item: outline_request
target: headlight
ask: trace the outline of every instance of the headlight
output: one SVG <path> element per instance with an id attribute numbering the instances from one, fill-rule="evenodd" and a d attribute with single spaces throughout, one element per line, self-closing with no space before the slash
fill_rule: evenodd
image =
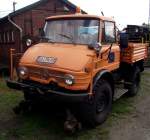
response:
<path id="1" fill-rule="evenodd" d="M 32 40 L 31 39 L 27 39 L 26 42 L 26 46 L 29 47 L 32 45 Z"/>
<path id="2" fill-rule="evenodd" d="M 25 67 L 21 67 L 18 69 L 19 75 L 19 76 L 21 79 L 25 79 L 28 78 L 28 69 Z"/>
<path id="3" fill-rule="evenodd" d="M 72 85 L 73 85 L 75 81 L 73 76 L 71 75 L 65 75 L 65 82 L 66 84 L 71 86 Z"/>

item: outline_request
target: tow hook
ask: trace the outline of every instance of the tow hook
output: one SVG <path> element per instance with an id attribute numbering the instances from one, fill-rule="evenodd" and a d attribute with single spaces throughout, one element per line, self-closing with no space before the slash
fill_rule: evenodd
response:
<path id="1" fill-rule="evenodd" d="M 81 124 L 71 112 L 68 108 L 66 111 L 67 118 L 66 116 L 66 121 L 64 123 L 64 131 L 69 134 L 73 134 L 77 131 L 78 131 L 82 129 L 82 125 Z"/>

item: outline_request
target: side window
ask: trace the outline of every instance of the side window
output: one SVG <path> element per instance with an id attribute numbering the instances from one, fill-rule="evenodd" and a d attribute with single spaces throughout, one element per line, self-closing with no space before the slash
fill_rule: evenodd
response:
<path id="1" fill-rule="evenodd" d="M 102 41 L 105 43 L 110 43 L 115 42 L 116 37 L 115 36 L 115 24 L 113 22 L 105 21 L 102 29 L 102 34 L 103 38 L 102 36 Z"/>

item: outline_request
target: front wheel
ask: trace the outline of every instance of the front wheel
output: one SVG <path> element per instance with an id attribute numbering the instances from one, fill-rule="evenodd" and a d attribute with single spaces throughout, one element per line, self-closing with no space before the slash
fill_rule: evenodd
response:
<path id="1" fill-rule="evenodd" d="M 106 119 L 111 111 L 112 105 L 112 90 L 110 84 L 105 80 L 99 80 L 94 88 L 93 93 L 94 93 L 93 98 L 89 99 L 86 103 L 83 103 L 81 107 L 82 111 L 81 112 L 83 121 L 90 126 L 94 127 L 99 124 L 102 124 Z"/>

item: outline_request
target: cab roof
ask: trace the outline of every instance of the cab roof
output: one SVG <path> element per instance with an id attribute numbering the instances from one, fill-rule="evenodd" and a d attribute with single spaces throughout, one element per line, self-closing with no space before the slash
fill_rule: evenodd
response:
<path id="1" fill-rule="evenodd" d="M 48 17 L 47 16 L 46 21 L 56 19 L 60 19 L 73 18 L 71 19 L 76 18 L 86 18 L 84 19 L 88 18 L 91 18 L 100 20 L 105 21 L 109 21 L 114 22 L 114 19 L 109 17 L 99 16 L 94 15 L 82 14 L 72 14 L 68 15 L 64 15 L 54 16 Z"/>

